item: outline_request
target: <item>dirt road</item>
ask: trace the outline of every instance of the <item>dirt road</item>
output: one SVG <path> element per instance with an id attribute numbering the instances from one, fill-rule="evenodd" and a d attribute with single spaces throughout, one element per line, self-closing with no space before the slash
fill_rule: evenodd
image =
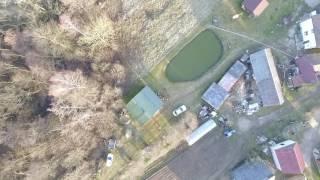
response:
<path id="1" fill-rule="evenodd" d="M 319 127 L 320 119 L 320 108 L 315 108 L 317 109 L 313 109 L 312 112 L 308 115 L 310 119 L 309 121 L 311 126 L 311 128 L 306 131 L 303 136 L 302 143 L 301 145 L 305 161 L 309 167 L 311 166 L 312 158 L 312 152 L 313 148 L 317 147 L 320 143 L 320 125 Z"/>

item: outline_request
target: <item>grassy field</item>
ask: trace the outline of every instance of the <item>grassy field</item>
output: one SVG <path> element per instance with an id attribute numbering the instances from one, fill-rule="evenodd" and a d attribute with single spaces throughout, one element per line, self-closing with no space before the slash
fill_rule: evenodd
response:
<path id="1" fill-rule="evenodd" d="M 168 79 L 173 82 L 188 81 L 194 80 L 198 78 L 205 73 L 208 69 L 214 65 L 219 61 L 221 57 L 223 52 L 223 48 L 221 44 L 220 40 L 211 30 L 206 30 L 202 32 L 194 39 L 188 44 L 171 60 L 166 69 L 166 74 Z"/>

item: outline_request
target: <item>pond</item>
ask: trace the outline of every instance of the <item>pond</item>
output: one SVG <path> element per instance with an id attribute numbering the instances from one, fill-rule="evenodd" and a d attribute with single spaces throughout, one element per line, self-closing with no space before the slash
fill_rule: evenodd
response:
<path id="1" fill-rule="evenodd" d="M 166 68 L 166 75 L 168 79 L 173 82 L 191 81 L 197 79 L 203 75 L 207 71 L 219 61 L 223 53 L 223 48 L 220 40 L 215 33 L 209 30 L 206 30 L 202 32 L 194 39 L 181 50 L 169 63 Z"/>

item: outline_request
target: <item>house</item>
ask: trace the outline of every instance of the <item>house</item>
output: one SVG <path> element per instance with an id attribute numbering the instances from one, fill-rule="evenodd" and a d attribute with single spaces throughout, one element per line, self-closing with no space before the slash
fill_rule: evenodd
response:
<path id="1" fill-rule="evenodd" d="M 218 109 L 223 105 L 224 101 L 228 98 L 230 94 L 223 88 L 214 82 L 211 85 L 202 96 L 202 99 L 211 106 L 215 109 L 217 110 Z"/>
<path id="2" fill-rule="evenodd" d="M 161 109 L 163 105 L 163 104 L 160 98 L 154 93 L 150 87 L 146 86 L 132 99 L 131 99 L 127 105 L 127 109 L 130 116 L 142 124 L 146 123 L 148 121 L 154 117 Z"/>
<path id="3" fill-rule="evenodd" d="M 289 175 L 293 175 L 302 174 L 304 170 L 305 166 L 304 158 L 303 157 L 299 144 L 291 140 L 287 140 L 287 141 L 282 142 L 271 147 L 271 151 L 273 158 L 275 164 L 278 170 L 279 170 L 283 173 Z"/>
<path id="4" fill-rule="evenodd" d="M 267 48 L 254 53 L 250 55 L 250 60 L 253 71 L 253 75 L 257 85 L 260 97 L 261 97 L 262 102 L 265 107 L 269 106 L 280 105 L 284 103 L 284 98 L 281 89 L 281 85 L 280 81 L 272 53 L 270 48 Z"/>
<path id="5" fill-rule="evenodd" d="M 269 6 L 269 2 L 266 0 L 244 0 L 242 4 L 242 8 L 249 13 L 256 17 L 261 15 L 265 9 Z"/>
<path id="6" fill-rule="evenodd" d="M 300 25 L 300 30 L 303 42 L 303 46 L 305 50 L 310 49 L 319 48 L 320 46 L 320 15 L 318 15 L 315 11 L 311 13 L 310 14 L 305 20 L 304 20 L 300 22 L 299 27 Z"/>
<path id="7" fill-rule="evenodd" d="M 247 162 L 234 169 L 231 174 L 232 178 L 232 180 L 274 180 L 275 178 L 273 171 L 269 166 L 262 162 L 256 161 L 254 162 Z"/>
<path id="8" fill-rule="evenodd" d="M 236 61 L 232 66 L 225 74 L 219 82 L 218 85 L 225 89 L 228 92 L 230 92 L 232 88 L 241 77 L 247 69 L 247 66 L 246 66 L 242 63 L 240 61 Z"/>
<path id="9" fill-rule="evenodd" d="M 312 84 L 317 83 L 319 79 L 318 75 L 320 74 L 320 58 L 314 55 L 305 55 L 303 56 L 298 58 L 295 62 L 297 66 L 298 70 L 297 74 L 295 75 L 291 78 L 292 80 L 293 87 L 297 87 L 301 86 L 305 84 Z"/>

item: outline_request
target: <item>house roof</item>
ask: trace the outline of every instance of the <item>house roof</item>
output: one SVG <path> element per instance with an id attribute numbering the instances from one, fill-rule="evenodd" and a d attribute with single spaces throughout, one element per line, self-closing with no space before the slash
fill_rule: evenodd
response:
<path id="1" fill-rule="evenodd" d="M 299 87 L 305 84 L 305 82 L 302 77 L 301 74 L 297 75 L 292 77 L 292 81 L 293 87 Z"/>
<path id="2" fill-rule="evenodd" d="M 218 84 L 227 91 L 230 92 L 231 89 L 235 84 L 241 77 L 246 70 L 247 70 L 247 66 L 246 66 L 242 63 L 240 61 L 236 61 L 222 78 L 219 82 Z"/>
<path id="3" fill-rule="evenodd" d="M 272 172 L 270 167 L 268 167 L 265 163 L 261 162 L 253 162 L 251 163 L 245 163 L 233 170 L 232 173 L 233 180 L 268 180 L 269 178 L 274 176 Z"/>
<path id="4" fill-rule="evenodd" d="M 320 45 L 320 15 L 313 15 L 315 16 L 311 16 L 312 21 L 313 25 L 313 32 L 315 36 L 316 42 L 316 47 L 318 47 L 319 49 Z"/>
<path id="5" fill-rule="evenodd" d="M 150 87 L 146 86 L 131 100 L 129 102 L 127 105 L 127 109 L 130 116 L 138 121 L 143 124 L 144 123 L 151 119 L 161 108 L 163 104 L 159 97 L 152 91 Z"/>
<path id="6" fill-rule="evenodd" d="M 300 146 L 296 142 L 289 140 L 278 144 L 272 147 L 271 148 L 274 160 L 278 169 L 285 174 L 302 174 L 304 170 L 305 166 L 304 160 L 302 154 Z"/>
<path id="7" fill-rule="evenodd" d="M 206 91 L 202 96 L 202 98 L 203 100 L 214 108 L 217 109 L 219 109 L 227 98 L 228 98 L 229 94 L 226 90 L 214 82 Z"/>
<path id="8" fill-rule="evenodd" d="M 266 106 L 281 105 L 284 101 L 283 94 L 282 94 L 280 81 L 275 64 L 273 56 L 271 52 L 271 49 L 267 48 L 259 51 L 250 55 L 250 61 L 252 65 L 254 77 L 256 81 L 260 96 L 262 100 L 264 106 Z"/>
<path id="9" fill-rule="evenodd" d="M 303 41 L 304 47 L 306 49 L 320 48 L 320 15 L 315 14 L 312 12 L 309 17 L 301 21 L 299 27 L 300 25 L 300 29 Z"/>
<path id="10" fill-rule="evenodd" d="M 267 0 L 244 0 L 243 5 L 246 10 L 250 13 L 251 13 L 256 16 L 258 16 L 268 7 L 269 3 Z"/>
<path id="11" fill-rule="evenodd" d="M 315 71 L 313 66 L 316 64 L 316 60 L 311 56 L 306 55 L 296 60 L 297 67 L 298 66 L 301 79 L 306 83 L 316 83 L 318 80 L 317 74 Z M 318 64 L 320 64 L 320 62 L 318 59 Z"/>

